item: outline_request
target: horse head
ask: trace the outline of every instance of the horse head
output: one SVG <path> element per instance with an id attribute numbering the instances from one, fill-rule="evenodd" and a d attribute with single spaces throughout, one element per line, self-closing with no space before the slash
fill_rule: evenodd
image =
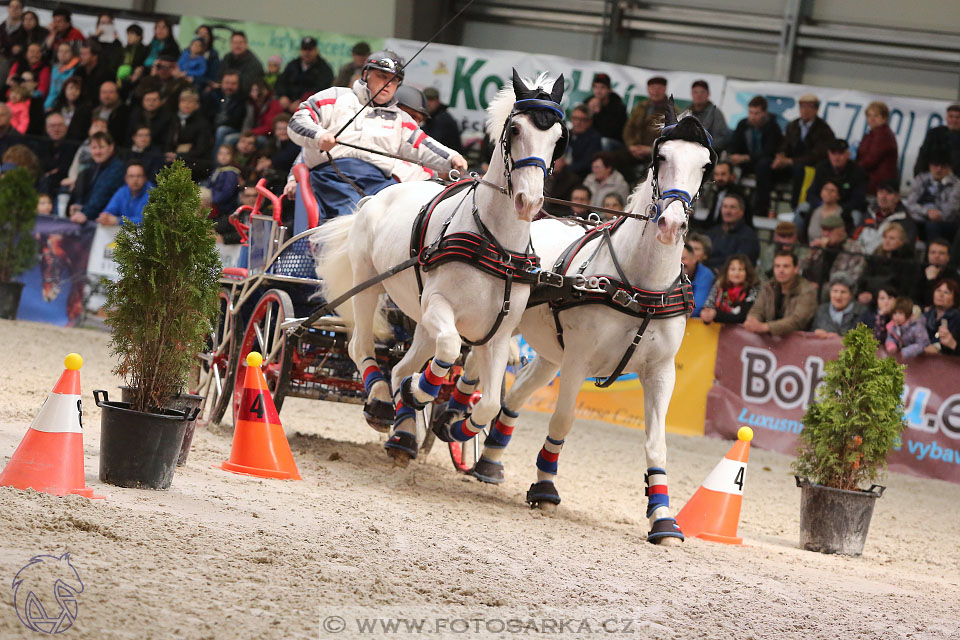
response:
<path id="1" fill-rule="evenodd" d="M 671 95 L 661 136 L 655 141 L 652 157 L 654 204 L 659 214 L 657 220 L 658 240 L 667 245 L 678 243 L 687 229 L 689 216 L 692 215 L 693 203 L 704 181 L 710 177 L 717 155 L 712 149 L 710 137 L 699 121 L 692 114 L 681 117 L 678 122 Z"/>
<path id="2" fill-rule="evenodd" d="M 525 81 L 514 69 L 512 83 L 500 90 L 488 108 L 487 132 L 491 140 L 498 143 L 488 175 L 495 175 L 494 170 L 503 173 L 492 180 L 505 187 L 512 198 L 517 215 L 530 222 L 542 207 L 544 182 L 555 162 L 565 151 L 568 133 L 563 123 L 564 113 L 559 103 L 563 96 L 564 80 L 562 74 L 554 81 L 543 73 L 534 81 Z"/>

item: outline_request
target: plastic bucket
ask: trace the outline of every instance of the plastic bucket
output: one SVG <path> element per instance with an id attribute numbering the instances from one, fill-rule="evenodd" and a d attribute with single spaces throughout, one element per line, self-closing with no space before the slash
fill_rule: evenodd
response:
<path id="1" fill-rule="evenodd" d="M 800 548 L 823 553 L 857 556 L 862 554 L 877 498 L 883 494 L 885 487 L 873 485 L 867 490 L 852 491 L 833 488 L 811 483 L 808 479 L 796 477 L 797 486 L 801 488 Z"/>
<path id="2" fill-rule="evenodd" d="M 169 408 L 181 411 L 186 411 L 189 415 L 202 404 L 205 398 L 199 395 L 184 393 L 172 395 L 165 404 L 165 408 Z M 196 425 L 196 420 L 188 420 L 176 466 L 185 466 L 191 447 Z M 122 403 L 132 403 L 133 388 L 128 386 L 120 386 Z"/>
<path id="3" fill-rule="evenodd" d="M 16 319 L 24 283 L 20 282 L 11 281 L 9 282 L 0 282 L 0 318 L 14 320 Z"/>
<path id="4" fill-rule="evenodd" d="M 157 413 L 138 412 L 131 409 L 129 403 L 119 402 L 110 402 L 106 390 L 94 390 L 95 403 L 101 408 L 101 429 L 99 477 L 101 481 L 121 487 L 167 489 L 171 484 L 188 422 L 197 419 L 198 409 L 189 414 L 185 411 L 163 408 Z"/>

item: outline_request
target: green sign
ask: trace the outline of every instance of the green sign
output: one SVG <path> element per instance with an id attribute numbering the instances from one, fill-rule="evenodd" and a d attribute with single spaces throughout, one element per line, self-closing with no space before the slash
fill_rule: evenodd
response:
<path id="1" fill-rule="evenodd" d="M 257 55 L 266 70 L 268 57 L 279 54 L 283 59 L 282 69 L 288 62 L 299 56 L 300 40 L 309 35 L 317 40 L 318 52 L 328 62 L 336 75 L 341 66 L 351 61 L 351 49 L 357 42 L 366 41 L 374 51 L 383 48 L 383 38 L 370 38 L 318 31 L 309 29 L 242 21 L 234 21 L 196 16 L 182 16 L 179 23 L 179 42 L 182 48 L 186 49 L 193 38 L 196 28 L 204 24 L 214 27 L 215 47 L 222 59 L 229 51 L 230 32 L 237 30 L 245 32 L 250 49 Z"/>

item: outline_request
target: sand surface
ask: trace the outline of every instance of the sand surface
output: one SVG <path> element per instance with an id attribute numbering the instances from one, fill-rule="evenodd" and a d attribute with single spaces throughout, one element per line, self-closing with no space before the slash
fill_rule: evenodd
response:
<path id="1" fill-rule="evenodd" d="M 36 638 L 16 617 L 11 580 L 33 555 L 69 553 L 83 584 L 76 621 L 63 638 L 306 638 L 383 637 L 383 627 L 358 628 L 357 619 L 424 618 L 422 634 L 437 637 L 828 638 L 960 638 L 960 485 L 890 474 L 885 496 L 879 500 L 862 558 L 829 556 L 798 549 L 800 492 L 790 474 L 788 457 L 755 449 L 751 453 L 739 532 L 747 544 L 738 548 L 691 539 L 678 548 L 660 548 L 645 542 L 643 432 L 597 422 L 579 421 L 563 448 L 558 486 L 564 501 L 554 518 L 526 508 L 522 498 L 535 476 L 534 461 L 546 430 L 547 415 L 524 411 L 506 458 L 507 482 L 496 488 L 456 474 L 441 443 L 405 470 L 394 467 L 382 451 L 380 436 L 364 424 L 357 405 L 289 399 L 281 414 L 303 481 L 270 481 L 234 475 L 211 467 L 228 457 L 231 443 L 227 430 L 198 432 L 188 465 L 178 470 L 171 490 L 161 492 L 116 488 L 98 481 L 99 415 L 90 391 L 117 388 L 105 333 L 0 320 L 0 345 L 6 358 L 0 417 L 0 464 L 6 464 L 58 376 L 66 352 L 82 352 L 86 483 L 107 499 L 62 498 L 0 487 L 0 638 Z M 676 510 L 688 499 L 731 444 L 720 440 L 668 435 L 670 488 Z M 402 626 L 390 637 L 418 637 Z"/>

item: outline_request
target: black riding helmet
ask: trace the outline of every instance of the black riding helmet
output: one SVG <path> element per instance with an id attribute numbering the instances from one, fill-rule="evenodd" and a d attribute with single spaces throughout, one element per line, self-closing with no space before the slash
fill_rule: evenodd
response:
<path id="1" fill-rule="evenodd" d="M 397 79 L 398 85 L 402 84 L 404 75 L 403 68 L 404 61 L 398 54 L 388 49 L 372 53 L 368 56 L 362 68 L 361 77 L 365 83 L 368 70 L 377 69 L 396 75 Z"/>

